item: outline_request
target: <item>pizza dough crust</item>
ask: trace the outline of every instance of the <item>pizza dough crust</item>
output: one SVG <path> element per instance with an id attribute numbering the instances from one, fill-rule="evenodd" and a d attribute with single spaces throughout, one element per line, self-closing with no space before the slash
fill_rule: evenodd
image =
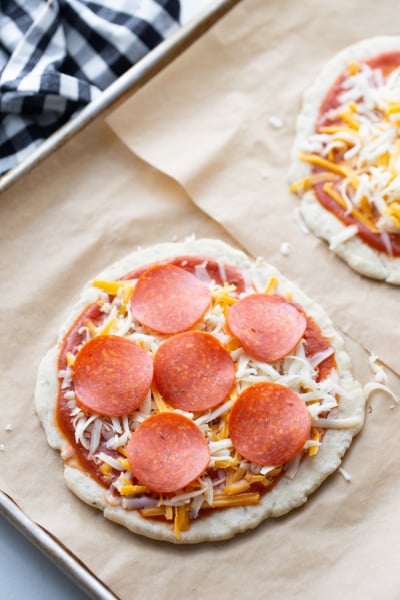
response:
<path id="1" fill-rule="evenodd" d="M 319 451 L 315 456 L 303 460 L 294 479 L 282 477 L 272 491 L 263 496 L 258 505 L 225 509 L 191 522 L 189 531 L 182 532 L 179 541 L 175 536 L 172 526 L 163 522 L 143 518 L 136 512 L 108 505 L 105 500 L 105 489 L 87 475 L 76 465 L 66 462 L 64 474 L 67 485 L 82 501 L 103 511 L 105 517 L 149 538 L 184 544 L 228 539 L 240 532 L 254 528 L 267 518 L 280 516 L 305 503 L 310 494 L 333 472 L 339 467 L 342 457 L 350 445 L 353 437 L 363 427 L 365 403 L 361 386 L 352 376 L 350 358 L 345 350 L 343 340 L 322 308 L 311 300 L 298 288 L 286 279 L 272 266 L 261 260 L 254 262 L 243 253 L 218 240 L 200 239 L 177 243 L 161 244 L 134 252 L 101 272 L 95 279 L 116 279 L 138 267 L 173 256 L 186 255 L 208 256 L 233 265 L 244 271 L 255 273 L 258 279 L 267 283 L 271 276 L 277 276 L 288 292 L 293 293 L 293 301 L 299 303 L 315 321 L 336 351 L 336 362 L 341 386 L 346 392 L 340 403 L 339 418 L 348 418 L 353 426 L 345 430 L 327 430 Z M 40 364 L 35 394 L 36 408 L 46 433 L 49 445 L 63 453 L 69 446 L 55 425 L 55 415 L 58 385 L 57 372 L 57 360 L 59 348 L 57 343 L 46 355 Z M 65 334 L 88 303 L 94 301 L 93 290 L 88 283 L 60 332 L 58 341 L 59 345 Z"/>
<path id="2" fill-rule="evenodd" d="M 295 183 L 311 174 L 311 165 L 299 160 L 298 156 L 304 143 L 314 131 L 321 105 L 328 91 L 347 66 L 350 61 L 359 61 L 363 59 L 373 57 L 385 52 L 400 50 L 400 36 L 380 36 L 361 41 L 344 49 L 327 62 L 313 83 L 304 93 L 302 108 L 296 122 L 296 135 L 291 156 L 291 167 L 289 173 L 289 183 Z M 400 257 L 391 257 L 370 247 L 358 237 L 354 237 L 349 240 L 333 247 L 332 251 L 340 257 L 356 271 L 367 277 L 379 280 L 383 280 L 391 284 L 400 285 Z M 300 210 L 306 224 L 316 236 L 323 239 L 331 244 L 335 236 L 345 230 L 345 225 L 319 203 L 313 191 L 308 191 L 303 195 Z"/>

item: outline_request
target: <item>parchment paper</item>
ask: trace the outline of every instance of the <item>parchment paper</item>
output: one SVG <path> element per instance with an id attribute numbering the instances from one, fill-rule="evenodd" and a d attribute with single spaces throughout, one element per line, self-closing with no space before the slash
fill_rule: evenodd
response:
<path id="1" fill-rule="evenodd" d="M 147 86 L 115 112 L 108 121 L 129 147 L 146 160 L 182 183 L 196 204 L 225 227 L 251 253 L 267 257 L 326 307 L 339 326 L 400 373 L 400 353 L 393 352 L 394 343 L 400 336 L 400 321 L 395 318 L 398 309 L 399 289 L 361 277 L 330 252 L 326 244 L 300 231 L 292 213 L 300 201 L 288 191 L 287 175 L 295 122 L 302 94 L 324 63 L 340 49 L 363 38 L 383 34 L 400 34 L 394 16 L 399 8 L 395 0 L 386 0 L 379 6 L 372 0 L 321 2 L 317 0 L 266 2 L 262 0 L 242 1 L 225 19 Z M 282 241 L 290 243 L 291 253 L 287 258 L 279 252 Z M 276 116 L 284 125 L 277 130 L 269 121 Z"/>
<path id="2" fill-rule="evenodd" d="M 42 356 L 55 341 L 57 330 L 86 281 L 106 266 L 140 245 L 180 239 L 189 234 L 222 238 L 233 245 L 243 242 L 240 201 L 246 206 L 246 232 L 250 243 L 251 222 L 257 244 L 247 246 L 259 254 L 263 248 L 287 274 L 300 283 L 304 282 L 294 265 L 307 255 L 309 270 L 335 268 L 330 259 L 321 266 L 322 249 L 308 238 L 292 238 L 303 245 L 284 260 L 277 251 L 280 241 L 289 240 L 297 233 L 288 217 L 284 229 L 269 227 L 259 206 L 244 184 L 242 192 L 226 203 L 218 178 L 220 153 L 210 154 L 208 192 L 218 217 L 236 238 L 194 204 L 180 185 L 146 164 L 127 149 L 107 126 L 97 120 L 0 197 L 0 279 L 2 283 L 1 337 L 0 440 L 0 487 L 19 504 L 28 516 L 46 528 L 123 600 L 130 598 L 264 599 L 278 600 L 303 598 L 392 600 L 399 595 L 400 577 L 397 563 L 400 546 L 400 520 L 398 514 L 400 475 L 398 431 L 400 408 L 380 392 L 372 397 L 366 424 L 342 464 L 353 479 L 348 483 L 339 472 L 334 474 L 302 508 L 281 519 L 266 522 L 256 530 L 222 543 L 178 547 L 143 539 L 103 519 L 102 514 L 77 500 L 64 486 L 62 462 L 57 453 L 48 446 L 34 410 L 33 396 L 37 367 Z M 276 10 L 277 4 L 246 2 L 208 36 L 211 50 L 222 45 L 226 62 L 233 56 L 233 41 L 241 39 L 244 52 L 251 30 L 260 39 L 275 39 L 276 56 L 284 40 L 274 32 L 276 16 L 283 24 L 292 22 L 292 31 L 301 46 L 294 15 Z M 353 361 L 355 375 L 364 385 L 371 377 L 365 352 L 357 341 L 345 338 Z M 314 297 L 327 301 L 329 313 L 341 317 L 334 299 L 313 283 Z M 254 156 L 257 181 L 262 184 L 259 159 L 246 150 L 244 166 L 247 173 Z M 336 301 L 344 307 L 353 301 L 346 283 Z M 196 65 L 186 53 L 187 77 L 196 83 Z M 400 395 L 400 379 L 389 371 L 392 389 Z M 210 79 L 208 108 L 203 111 L 212 113 L 214 82 Z M 312 4 L 305 4 L 301 23 L 308 24 Z M 278 175 L 283 164 L 283 156 L 270 166 Z M 238 86 L 236 94 L 246 99 L 250 91 Z M 278 110 L 276 106 L 265 106 L 265 117 Z M 156 124 L 162 145 L 167 141 Z M 196 147 L 188 147 L 185 154 L 196 153 Z M 286 63 L 278 60 L 280 74 Z M 329 18 L 337 14 L 328 6 Z M 212 73 L 213 64 L 204 56 Z"/>

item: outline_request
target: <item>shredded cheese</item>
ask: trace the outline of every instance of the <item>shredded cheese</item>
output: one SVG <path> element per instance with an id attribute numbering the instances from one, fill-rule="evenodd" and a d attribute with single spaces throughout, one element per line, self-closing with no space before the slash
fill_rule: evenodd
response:
<path id="1" fill-rule="evenodd" d="M 334 175 L 334 180 L 327 180 L 331 185 L 323 189 L 373 233 L 400 233 L 400 208 L 397 204 L 400 194 L 400 66 L 394 69 L 386 76 L 379 67 L 373 68 L 355 61 L 350 61 L 341 84 L 341 90 L 337 97 L 338 106 L 324 115 L 321 123 L 304 143 L 298 159 L 323 170 L 292 184 L 291 191 L 302 193 L 323 180 L 324 175 Z"/>
<path id="2" fill-rule="evenodd" d="M 348 483 L 352 481 L 352 477 L 349 472 L 342 467 L 339 467 L 338 472 L 339 470 L 339 472 L 345 480 Z"/>

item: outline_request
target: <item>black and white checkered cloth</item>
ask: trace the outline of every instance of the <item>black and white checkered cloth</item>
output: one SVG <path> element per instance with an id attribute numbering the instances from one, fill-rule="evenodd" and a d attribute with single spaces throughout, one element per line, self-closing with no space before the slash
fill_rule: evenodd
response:
<path id="1" fill-rule="evenodd" d="M 6 172 L 32 152 L 34 148 L 97 96 L 118 77 L 170 34 L 179 24 L 180 5 L 178 0 L 0 0 L 0 175 Z"/>

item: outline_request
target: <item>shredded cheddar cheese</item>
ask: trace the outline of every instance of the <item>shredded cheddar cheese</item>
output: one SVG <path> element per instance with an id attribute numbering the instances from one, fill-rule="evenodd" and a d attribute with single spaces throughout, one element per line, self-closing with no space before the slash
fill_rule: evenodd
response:
<path id="1" fill-rule="evenodd" d="M 397 203 L 400 197 L 400 66 L 392 70 L 388 75 L 378 68 L 372 68 L 366 64 L 350 60 L 337 99 L 338 105 L 323 117 L 315 132 L 304 143 L 298 159 L 319 168 L 319 172 L 292 184 L 291 191 L 303 193 L 323 180 L 323 175 L 333 174 L 335 178 L 325 181 L 332 185 L 324 187 L 325 191 L 374 234 L 385 234 L 386 241 L 389 233 L 400 233 L 400 216 Z M 317 174 L 321 179 L 312 179 Z"/>
<path id="2" fill-rule="evenodd" d="M 359 62 L 355 61 L 350 61 L 348 65 L 348 74 L 352 76 L 360 72 L 361 68 Z"/>
<path id="3" fill-rule="evenodd" d="M 350 110 L 347 106 L 347 109 L 345 109 L 338 113 L 338 116 L 349 125 L 351 129 L 358 131 L 360 127 L 360 124 L 358 120 L 354 117 L 353 112 L 354 111 Z"/>
<path id="4" fill-rule="evenodd" d="M 333 173 L 326 172 L 318 173 L 313 174 L 294 183 L 290 187 L 290 192 L 296 192 L 300 190 L 304 192 L 305 190 L 309 189 L 316 183 L 324 181 L 332 181 L 335 177 Z"/>
<path id="5" fill-rule="evenodd" d="M 86 321 L 85 319 L 84 325 L 88 330 L 91 335 L 94 336 L 97 334 L 97 329 L 93 322 L 91 320 L 87 319 Z"/>
<path id="6" fill-rule="evenodd" d="M 211 505 L 214 508 L 224 508 L 238 506 L 243 506 L 254 505 L 258 504 L 260 498 L 260 494 L 256 493 L 240 493 L 240 494 L 228 496 L 229 495 L 216 495 Z"/>
<path id="7" fill-rule="evenodd" d="M 100 471 L 104 476 L 108 476 L 111 474 L 112 470 L 111 464 L 103 463 L 102 464 L 100 467 Z"/>
<path id="8" fill-rule="evenodd" d="M 127 484 L 120 487 L 119 491 L 122 496 L 130 496 L 140 494 L 144 492 L 148 491 L 146 487 L 141 485 L 137 485 Z"/>
<path id="9" fill-rule="evenodd" d="M 189 530 L 190 524 L 187 509 L 184 505 L 175 507 L 174 530 L 177 539 L 181 538 L 180 537 L 180 532 Z"/>
<path id="10" fill-rule="evenodd" d="M 309 451 L 309 456 L 313 456 L 317 454 L 319 450 L 319 443 L 321 436 L 319 431 L 317 428 L 313 428 L 312 432 L 312 436 L 311 438 L 313 442 L 318 442 L 313 445 L 310 446 Z"/>
<path id="11" fill-rule="evenodd" d="M 70 352 L 68 352 L 66 356 L 67 365 L 70 367 L 72 367 L 75 361 L 75 356 Z"/>

